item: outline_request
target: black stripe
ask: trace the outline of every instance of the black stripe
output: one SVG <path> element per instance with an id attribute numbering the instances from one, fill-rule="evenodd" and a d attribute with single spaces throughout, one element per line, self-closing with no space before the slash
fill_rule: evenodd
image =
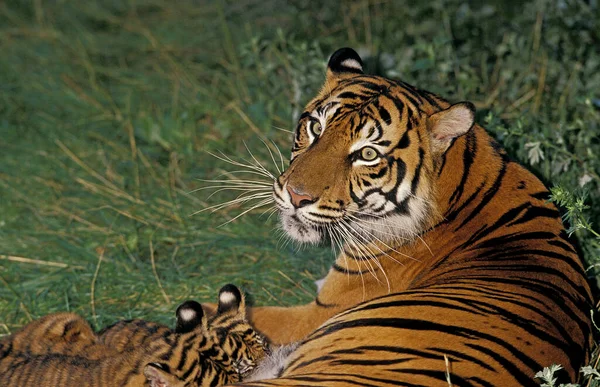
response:
<path id="1" fill-rule="evenodd" d="M 482 210 L 494 197 L 499 190 L 501 185 L 507 169 L 506 164 L 503 159 L 502 165 L 492 187 L 484 194 L 482 199 L 480 203 L 476 207 L 463 221 L 459 227 L 460 228 L 464 226 L 473 219 L 480 214 Z"/>
<path id="2" fill-rule="evenodd" d="M 498 337 L 481 331 L 453 325 L 447 325 L 433 322 L 428 320 L 404 318 L 360 318 L 339 322 L 334 321 L 324 325 L 318 329 L 304 340 L 304 344 L 344 329 L 365 327 L 372 328 L 391 328 L 404 329 L 418 331 L 427 331 L 440 332 L 470 340 L 477 340 L 482 339 L 499 346 L 514 354 L 517 358 L 529 368 L 534 370 L 544 368 L 539 364 L 517 348 Z"/>
<path id="3" fill-rule="evenodd" d="M 300 376 L 291 376 L 286 378 L 294 380 L 309 382 L 313 383 L 324 382 L 330 383 L 331 382 L 338 382 L 343 383 L 346 385 L 353 385 L 370 387 L 375 385 L 367 383 L 357 382 L 358 381 L 349 380 L 350 375 L 340 375 L 346 378 L 329 378 L 325 377 L 329 374 L 319 374 L 314 377 L 304 375 Z M 313 386 L 315 384 L 308 384 L 309 386 Z M 323 384 L 326 386 L 329 384 Z"/>
<path id="4" fill-rule="evenodd" d="M 515 364 L 513 359 L 508 359 L 500 355 L 495 351 L 479 344 L 467 343 L 463 343 L 467 346 L 492 358 L 511 374 L 512 376 L 516 378 L 520 386 L 534 386 L 539 387 L 539 384 L 533 379 L 533 375 L 526 374 L 517 366 Z M 543 366 L 536 363 L 533 367 L 529 366 L 531 370 L 541 370 Z"/>
<path id="5" fill-rule="evenodd" d="M 383 166 L 378 173 L 370 173 L 368 176 L 372 179 L 378 179 L 382 177 L 386 174 L 388 169 L 387 166 Z"/>
<path id="6" fill-rule="evenodd" d="M 449 209 L 450 212 L 445 215 L 445 219 L 439 223 L 448 223 L 454 221 L 458 216 L 467 206 L 473 202 L 475 198 L 479 196 L 479 194 L 487 182 L 484 180 L 470 196 L 465 200 L 463 202 L 458 208 L 454 209 Z"/>
<path id="7" fill-rule="evenodd" d="M 526 212 L 519 218 L 514 220 L 514 221 L 507 225 L 507 227 L 527 222 L 532 220 L 538 218 L 542 217 L 555 219 L 560 218 L 560 213 L 555 209 L 547 207 L 530 206 L 532 207 L 527 208 Z"/>
<path id="8" fill-rule="evenodd" d="M 419 161 L 415 170 L 413 178 L 411 184 L 411 192 L 414 196 L 418 187 L 418 184 L 420 180 L 421 171 L 423 163 L 424 155 L 424 151 L 420 146 L 419 149 Z"/>
<path id="9" fill-rule="evenodd" d="M 315 299 L 315 304 L 320 307 L 326 308 L 330 308 L 338 306 L 339 305 L 334 303 L 330 304 L 324 303 L 320 301 L 319 297 L 318 295 Z"/>
<path id="10" fill-rule="evenodd" d="M 433 106 L 437 109 L 442 109 L 442 108 L 436 100 L 436 98 L 441 99 L 440 97 L 435 94 L 425 90 L 419 90 L 419 92 L 420 96 L 426 100 Z"/>
<path id="11" fill-rule="evenodd" d="M 347 91 L 338 95 L 337 98 L 346 99 L 355 99 L 363 97 L 353 92 Z"/>
<path id="12" fill-rule="evenodd" d="M 423 103 L 420 101 L 420 97 L 417 93 L 412 93 L 408 90 L 402 90 L 401 94 L 407 99 L 408 99 L 413 106 L 418 109 L 418 107 Z"/>
<path id="13" fill-rule="evenodd" d="M 530 203 L 524 203 L 519 206 L 511 209 L 504 213 L 495 223 L 490 226 L 485 226 L 481 229 L 474 233 L 464 245 L 469 245 L 475 241 L 486 235 L 503 226 L 506 226 L 510 222 L 514 220 L 517 215 L 527 208 L 532 206 Z M 459 230 L 459 228 L 455 228 L 455 232 Z"/>
<path id="14" fill-rule="evenodd" d="M 411 142 L 409 136 L 408 131 L 406 131 L 399 141 L 395 147 L 395 148 L 399 149 L 403 149 L 407 148 L 410 144 Z"/>
<path id="15" fill-rule="evenodd" d="M 546 190 L 535 193 L 529 195 L 532 197 L 541 200 L 545 200 L 549 199 L 549 192 Z"/>
<path id="16" fill-rule="evenodd" d="M 382 106 L 378 106 L 378 111 L 381 118 L 388 126 L 392 124 L 392 121 L 391 116 L 387 110 Z"/>
<path id="17" fill-rule="evenodd" d="M 404 104 L 399 98 L 393 98 L 392 100 L 398 112 L 398 117 L 399 121 L 401 121 L 404 108 L 405 105 Z"/>
<path id="18" fill-rule="evenodd" d="M 341 266 L 336 263 L 335 262 L 332 266 L 332 269 L 336 271 L 344 274 L 353 275 L 360 275 L 368 273 L 368 271 L 361 271 L 348 269 Z"/>
<path id="19" fill-rule="evenodd" d="M 553 239 L 555 240 L 551 240 L 547 241 L 547 243 L 553 246 L 561 248 L 573 254 L 577 254 L 576 250 L 573 247 L 570 243 L 566 243 L 558 240 Z"/>
<path id="20" fill-rule="evenodd" d="M 469 131 L 466 135 L 465 147 L 463 153 L 463 164 L 461 180 L 450 197 L 448 203 L 448 204 L 452 206 L 456 204 L 460 199 L 464 190 L 466 182 L 468 178 L 470 173 L 470 169 L 474 162 L 475 157 L 477 153 L 477 143 L 475 133 L 474 131 Z"/>
<path id="21" fill-rule="evenodd" d="M 555 239 L 556 235 L 552 232 L 540 231 L 535 231 L 531 232 L 516 232 L 504 234 L 480 242 L 475 246 L 478 248 L 490 248 L 495 249 L 499 246 L 506 246 L 510 243 L 526 241 L 533 240 L 542 240 Z"/>
<path id="22" fill-rule="evenodd" d="M 421 369 L 407 369 L 404 368 L 400 369 L 396 369 L 391 371 L 401 374 L 408 374 L 413 378 L 416 376 L 420 376 L 424 378 L 432 379 L 434 380 L 422 380 L 419 382 L 426 386 L 439 385 L 443 384 L 433 384 L 433 381 L 437 381 L 444 384 L 442 385 L 447 385 L 446 375 L 444 371 L 437 371 Z M 463 378 L 455 374 L 451 374 L 451 379 L 452 383 L 461 386 L 474 386 L 468 379 Z"/>

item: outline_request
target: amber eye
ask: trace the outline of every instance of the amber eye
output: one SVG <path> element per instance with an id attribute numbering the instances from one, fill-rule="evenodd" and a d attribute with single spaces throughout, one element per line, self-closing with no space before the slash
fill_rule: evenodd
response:
<path id="1" fill-rule="evenodd" d="M 319 136 L 321 135 L 322 131 L 322 127 L 320 123 L 318 122 L 313 122 L 310 129 L 313 135 L 318 137 Z"/>
<path id="2" fill-rule="evenodd" d="M 361 150 L 361 158 L 366 161 L 370 161 L 374 160 L 378 157 L 378 153 L 374 148 L 370 147 L 366 147 Z"/>

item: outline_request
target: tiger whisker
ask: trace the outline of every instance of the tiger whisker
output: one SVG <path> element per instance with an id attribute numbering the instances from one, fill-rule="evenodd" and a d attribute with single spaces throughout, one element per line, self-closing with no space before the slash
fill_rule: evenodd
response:
<path id="1" fill-rule="evenodd" d="M 224 152 L 219 151 L 220 155 L 215 154 L 211 152 L 208 152 L 210 155 L 220 160 L 228 163 L 233 165 L 245 168 L 250 171 L 245 171 L 247 172 L 254 171 L 261 175 L 269 178 L 273 180 L 276 178 L 269 171 L 265 169 L 262 165 L 258 166 L 248 161 L 248 165 L 243 163 L 232 159 L 228 156 L 223 153 Z"/>
<path id="2" fill-rule="evenodd" d="M 218 188 L 209 195 L 206 199 L 209 199 L 217 193 L 224 191 L 244 191 L 241 193 L 257 192 L 261 192 L 265 194 L 271 195 L 271 190 L 264 187 L 256 187 L 248 186 L 250 187 L 238 186 L 213 186 L 209 187 L 206 187 L 206 189 L 213 189 Z"/>
<path id="3" fill-rule="evenodd" d="M 275 147 L 279 155 L 281 166 L 281 170 L 284 171 L 285 169 L 284 161 L 285 159 L 282 154 L 279 148 L 275 142 L 271 141 L 271 142 Z"/>
<path id="4" fill-rule="evenodd" d="M 366 246 L 362 245 L 354 239 L 352 233 L 345 226 L 344 222 L 341 222 L 336 225 L 340 227 L 337 229 L 346 235 L 345 241 L 346 241 L 348 245 L 356 251 L 358 256 L 365 254 L 374 258 L 376 257 L 371 250 Z M 371 263 L 369 258 L 368 260 L 364 260 L 368 266 L 369 271 L 376 280 L 377 282 L 381 282 L 376 274 L 375 269 Z M 363 247 L 367 249 L 367 251 L 364 250 Z"/>
<path id="5" fill-rule="evenodd" d="M 260 139 L 263 143 L 267 149 L 269 153 L 275 167 L 277 169 L 278 175 L 281 175 L 282 171 L 279 168 L 272 152 L 270 148 L 267 143 L 262 139 Z"/>
<path id="6" fill-rule="evenodd" d="M 368 220 L 357 217 L 351 214 L 348 214 L 348 217 L 354 221 L 358 223 L 376 226 L 380 226 L 383 224 L 368 221 Z M 412 239 L 404 237 L 403 237 L 394 233 L 390 230 L 389 232 L 384 233 L 384 235 L 388 235 L 393 238 L 391 239 L 394 241 L 408 241 Z M 386 225 L 388 229 L 389 229 L 389 225 Z"/>
<path id="7" fill-rule="evenodd" d="M 371 232 L 366 228 L 362 228 L 361 230 L 357 231 L 357 233 L 363 232 L 367 234 L 371 237 L 378 242 L 382 244 L 391 251 L 416 261 L 419 262 L 421 261 L 418 259 L 398 251 L 383 241 L 381 239 Z M 384 251 L 380 250 L 381 252 L 402 265 L 404 265 L 404 264 L 392 257 Z M 362 223 L 360 219 L 358 219 L 354 220 L 358 223 Z"/>
<path id="8" fill-rule="evenodd" d="M 294 132 L 290 130 L 286 129 L 273 125 L 272 126 L 272 127 L 278 130 L 288 133 L 293 134 Z"/>
<path id="9" fill-rule="evenodd" d="M 270 176 L 268 176 L 261 172 L 247 168 L 248 169 L 237 170 L 227 171 L 220 174 L 217 177 L 233 175 L 241 173 L 258 175 L 262 177 L 266 177 L 270 180 L 260 181 L 261 182 L 268 183 L 272 184 L 273 180 Z M 198 180 L 202 181 L 201 179 Z"/>
<path id="10" fill-rule="evenodd" d="M 336 244 L 339 249 L 339 254 L 342 254 L 344 259 L 345 266 L 348 267 L 348 263 L 346 255 L 343 252 L 343 248 L 341 243 L 337 238 L 336 232 L 332 226 L 328 224 L 326 228 L 330 237 L 332 247 L 332 251 L 336 251 Z M 346 275 L 348 283 L 349 283 L 350 278 L 350 274 L 347 270 Z"/>
<path id="11" fill-rule="evenodd" d="M 349 230 L 354 231 L 354 235 L 359 238 L 363 240 L 362 245 L 370 251 L 372 252 L 372 250 L 367 246 L 371 245 L 373 246 L 383 254 L 390 256 L 382 250 L 376 245 L 369 244 L 368 240 L 358 233 L 356 231 L 350 224 L 345 224 L 347 225 L 345 226 L 349 228 Z M 376 264 L 382 272 L 386 280 L 388 288 L 388 292 L 392 291 L 391 290 L 391 286 L 387 275 L 382 265 L 379 261 L 378 257 L 373 252 L 372 257 Z"/>
<path id="12" fill-rule="evenodd" d="M 402 231 L 406 232 L 412 235 L 420 240 L 428 250 L 433 257 L 433 253 L 430 247 L 424 240 L 421 235 L 411 230 L 406 229 L 402 227 Z M 377 218 L 383 220 L 388 220 L 387 216 L 383 216 L 375 214 L 371 214 L 359 211 L 353 210 L 348 210 L 349 212 L 372 217 Z M 400 238 L 405 241 L 411 240 L 409 238 L 403 237 L 392 232 L 391 235 L 395 235 L 396 240 Z M 391 231 L 393 226 L 394 226 L 393 222 L 389 222 L 391 223 L 384 225 Z M 355 220 L 364 222 L 368 222 L 366 219 L 362 219 L 355 216 Z M 372 225 L 381 226 L 381 224 L 371 223 Z"/>
<path id="13" fill-rule="evenodd" d="M 260 216 L 261 216 L 265 215 L 269 213 L 268 217 L 267 218 L 267 222 L 273 214 L 277 211 L 277 207 L 274 206 L 262 212 Z"/>
<path id="14" fill-rule="evenodd" d="M 349 225 L 355 233 L 356 236 L 362 239 L 364 243 L 368 243 L 373 246 L 382 254 L 393 260 L 395 262 L 403 266 L 405 264 L 401 262 L 393 257 L 385 251 L 375 244 L 370 243 L 369 241 L 350 225 Z M 376 263 L 380 268 L 386 278 L 388 282 L 388 292 L 391 292 L 391 288 L 385 271 L 377 256 L 374 255 L 373 257 Z M 392 248 L 373 235 L 371 235 L 374 239 L 393 251 L 397 251 Z"/>
<path id="15" fill-rule="evenodd" d="M 210 199 L 214 194 L 224 191 L 243 191 L 243 193 L 256 192 L 262 192 L 268 194 L 270 194 L 270 190 L 266 190 L 263 188 L 256 188 L 236 187 L 213 187 L 215 186 L 209 188 L 219 188 L 210 194 L 206 199 Z"/>
<path id="16" fill-rule="evenodd" d="M 258 161 L 245 142 L 243 142 L 246 149 L 254 161 L 257 163 L 257 167 L 263 171 L 274 180 L 276 179 L 274 175 L 264 167 L 260 161 Z"/>
<path id="17" fill-rule="evenodd" d="M 277 248 L 283 250 L 284 250 L 287 246 L 292 240 L 291 238 L 279 224 L 277 228 L 277 229 L 280 235 L 279 236 L 277 244 Z M 281 246 L 278 245 L 282 242 Z"/>
<path id="18" fill-rule="evenodd" d="M 211 183 L 222 183 L 239 184 L 258 185 L 267 187 L 271 187 L 273 182 L 269 181 L 263 181 L 243 179 L 215 179 L 211 180 L 207 179 L 198 179 L 199 181 Z"/>
<path id="19" fill-rule="evenodd" d="M 401 242 L 408 241 L 412 240 L 409 238 L 403 237 L 392 232 L 392 230 L 388 226 L 390 225 L 384 225 L 391 231 L 387 232 L 377 231 L 380 233 L 390 236 L 392 241 L 397 242 Z M 358 223 L 364 225 L 382 226 L 382 224 L 368 221 L 368 220 L 357 217 L 351 214 L 348 214 L 348 217 L 356 223 Z"/>
<path id="20" fill-rule="evenodd" d="M 239 203 L 243 203 L 255 199 L 262 199 L 269 200 L 271 203 L 274 199 L 270 198 L 270 193 L 260 193 L 246 196 L 241 196 L 235 199 L 222 203 L 204 208 L 191 214 L 190 216 L 198 214 L 206 211 L 210 211 L 214 212 L 226 207 L 234 205 Z"/>
<path id="21" fill-rule="evenodd" d="M 331 230 L 332 234 L 336 235 L 336 241 L 338 245 L 340 250 L 340 254 L 343 254 L 345 264 L 347 268 L 349 268 L 348 263 L 348 259 L 344 251 L 343 244 L 344 238 L 335 227 L 331 227 Z M 363 301 L 366 297 L 366 290 L 364 278 L 363 273 L 359 265 L 357 265 L 359 274 L 361 279 L 363 294 Z M 349 272 L 347 275 L 348 280 L 348 282 L 350 277 Z"/>
<path id="22" fill-rule="evenodd" d="M 228 221 L 218 226 L 219 227 L 225 226 L 226 225 L 230 223 L 249 212 L 257 208 L 259 208 L 268 204 L 272 203 L 272 199 L 266 199 L 244 211 Z"/>
<path id="23" fill-rule="evenodd" d="M 274 175 L 269 171 L 261 164 L 259 163 L 253 155 L 251 155 L 254 160 L 248 160 L 242 159 L 243 161 L 234 160 L 230 157 L 223 153 L 224 152 L 219 151 L 220 155 L 218 155 L 208 152 L 213 156 L 220 160 L 228 163 L 235 166 L 244 168 L 240 171 L 227 171 L 221 175 L 225 175 L 239 173 L 256 174 L 267 178 L 271 181 L 275 180 Z"/>

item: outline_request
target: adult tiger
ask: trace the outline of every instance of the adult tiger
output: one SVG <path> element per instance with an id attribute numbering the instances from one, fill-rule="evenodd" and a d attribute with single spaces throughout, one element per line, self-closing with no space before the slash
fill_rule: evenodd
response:
<path id="1" fill-rule="evenodd" d="M 446 385 L 446 356 L 449 361 L 452 384 L 462 386 L 534 386 L 534 373 L 553 363 L 562 364 L 571 380 L 575 379 L 580 366 L 588 360 L 591 343 L 591 328 L 588 316 L 592 303 L 581 262 L 565 233 L 558 210 L 546 201 L 549 193 L 543 184 L 522 166 L 508 158 L 504 150 L 474 120 L 474 106 L 467 102 L 452 104 L 435 95 L 402 82 L 363 74 L 361 58 L 352 49 L 342 48 L 329 59 L 326 81 L 320 93 L 307 105 L 296 128 L 290 165 L 274 183 L 273 193 L 285 231 L 295 240 L 313 243 L 332 236 L 334 243 L 344 242 L 344 249 L 330 270 L 313 303 L 294 307 L 259 307 L 251 310 L 253 325 L 275 343 L 288 343 L 300 340 L 300 346 L 288 358 L 278 378 L 251 385 L 286 386 Z"/>

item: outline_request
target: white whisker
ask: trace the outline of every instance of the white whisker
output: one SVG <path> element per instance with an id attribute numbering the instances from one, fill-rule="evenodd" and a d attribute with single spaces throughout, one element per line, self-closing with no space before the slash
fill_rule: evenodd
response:
<path id="1" fill-rule="evenodd" d="M 263 188 L 250 188 L 252 189 L 244 188 L 238 188 L 224 187 L 216 190 L 210 194 L 206 199 L 210 199 L 213 195 L 222 191 L 243 191 L 241 195 L 245 193 L 255 192 L 259 192 L 263 193 L 267 195 L 271 195 L 271 190 L 266 190 Z M 215 188 L 217 187 L 212 187 Z M 240 197 L 239 195 L 238 198 Z"/>
<path id="2" fill-rule="evenodd" d="M 339 228 L 338 229 L 348 237 L 344 238 L 351 248 L 352 248 L 357 252 L 357 256 L 365 255 L 370 256 L 374 258 L 373 252 L 365 246 L 360 243 L 362 242 L 354 240 L 352 233 L 345 226 L 344 221 L 337 224 Z M 369 271 L 376 280 L 377 282 L 381 282 L 380 281 L 376 274 L 375 269 L 371 263 L 369 259 L 362 260 L 368 265 Z M 366 252 L 363 248 L 366 248 Z"/>
<path id="3" fill-rule="evenodd" d="M 336 228 L 332 226 L 331 229 L 331 234 L 335 236 L 336 242 L 338 245 L 340 250 L 340 254 L 343 254 L 345 265 L 348 270 L 350 270 L 348 263 L 348 259 L 344 251 L 344 243 L 345 239 L 343 235 Z M 362 268 L 357 263 L 358 272 L 360 276 L 362 285 L 363 295 L 363 301 L 366 297 L 366 290 Z M 348 271 L 347 279 L 349 282 L 350 276 Z"/>
<path id="4" fill-rule="evenodd" d="M 269 178 L 275 180 L 274 176 L 269 171 L 265 169 L 262 165 L 258 166 L 251 163 L 245 164 L 241 162 L 233 160 L 230 157 L 219 151 L 221 155 L 217 155 L 213 153 L 207 152 L 212 156 L 220 160 L 228 163 L 233 165 L 248 169 L 248 170 L 254 171 L 261 175 Z M 245 172 L 250 173 L 250 171 Z"/>
<path id="5" fill-rule="evenodd" d="M 222 183 L 235 184 L 258 185 L 268 187 L 272 187 L 272 182 L 270 181 L 263 181 L 243 179 L 215 179 L 211 180 L 207 179 L 198 179 L 199 181 L 211 183 Z"/>
<path id="6" fill-rule="evenodd" d="M 355 210 L 350 210 L 348 212 L 375 218 L 380 219 L 382 223 L 369 222 L 368 220 L 356 217 L 353 217 L 354 220 L 366 223 L 375 226 L 381 227 L 385 227 L 391 232 L 384 235 L 389 235 L 393 237 L 392 239 L 397 241 L 399 239 L 405 241 L 410 241 L 410 238 L 403 237 L 393 232 L 393 228 L 397 226 L 387 216 L 383 216 L 375 214 L 372 214 Z M 401 228 L 402 232 L 405 232 L 419 239 L 424 245 L 428 250 L 433 257 L 433 253 L 430 247 L 423 239 L 420 234 L 408 229 Z M 382 222 L 389 221 L 386 223 Z"/>
<path id="7" fill-rule="evenodd" d="M 341 222 L 347 229 L 349 233 L 363 240 L 359 241 L 361 248 L 368 250 L 369 254 L 384 276 L 388 287 L 388 292 L 391 291 L 391 286 L 387 275 L 383 267 L 379 261 L 377 255 L 371 250 L 369 246 L 373 246 L 382 253 L 386 254 L 376 245 L 371 244 L 368 240 L 361 235 L 349 224 L 345 221 Z M 376 279 L 380 282 L 378 278 Z"/>
<path id="8" fill-rule="evenodd" d="M 278 152 L 281 164 L 281 170 L 283 171 L 285 170 L 284 161 L 285 159 L 282 154 L 279 148 L 275 142 L 271 141 L 271 142 L 275 147 L 275 148 L 277 151 Z"/>
<path id="9" fill-rule="evenodd" d="M 218 226 L 219 227 L 225 226 L 226 225 L 230 223 L 249 212 L 257 208 L 259 208 L 268 204 L 272 203 L 272 199 L 266 199 L 244 211 L 236 216 L 230 220 Z"/>
<path id="10" fill-rule="evenodd" d="M 363 246 L 367 247 L 369 245 L 374 247 L 378 250 L 383 254 L 388 256 L 397 262 L 402 264 L 390 256 L 375 244 L 371 244 L 368 240 L 359 233 L 350 224 L 346 224 L 354 233 L 357 237 L 362 239 Z M 388 288 L 388 294 L 391 290 L 390 283 L 386 273 L 376 254 L 372 254 L 373 258 L 375 262 L 382 272 L 386 280 Z"/>
<path id="11" fill-rule="evenodd" d="M 360 230 L 356 230 L 358 235 L 360 233 L 365 233 L 367 234 L 375 240 L 382 244 L 391 251 L 413 260 L 420 262 L 420 260 L 418 259 L 398 251 L 383 241 L 381 239 L 371 232 L 366 228 L 361 228 Z M 398 263 L 402 265 L 405 265 L 388 254 L 382 250 L 380 250 L 381 252 Z M 359 223 L 362 221 L 358 218 L 355 222 Z M 363 238 L 365 237 L 360 236 Z"/>
<path id="12" fill-rule="evenodd" d="M 254 155 L 250 150 L 245 142 L 243 142 L 246 149 L 252 158 L 257 164 L 256 165 L 259 169 L 263 171 L 274 180 L 276 179 L 274 175 L 263 166 L 262 163 L 259 162 Z"/>
<path id="13" fill-rule="evenodd" d="M 260 193 L 258 194 L 254 194 L 246 196 L 242 196 L 223 203 L 207 207 L 195 212 L 190 215 L 195 215 L 206 211 L 210 211 L 214 212 L 226 207 L 228 207 L 237 204 L 246 202 L 255 199 L 260 199 L 269 200 L 269 202 L 273 202 L 273 200 L 270 193 Z"/>
<path id="14" fill-rule="evenodd" d="M 275 167 L 277 169 L 278 175 L 281 175 L 282 171 L 279 168 L 272 152 L 269 146 L 265 141 L 261 139 L 261 140 L 267 149 L 269 153 Z"/>
<path id="15" fill-rule="evenodd" d="M 290 130 L 286 129 L 273 125 L 272 126 L 272 127 L 278 130 L 288 133 L 293 134 L 294 132 Z"/>

